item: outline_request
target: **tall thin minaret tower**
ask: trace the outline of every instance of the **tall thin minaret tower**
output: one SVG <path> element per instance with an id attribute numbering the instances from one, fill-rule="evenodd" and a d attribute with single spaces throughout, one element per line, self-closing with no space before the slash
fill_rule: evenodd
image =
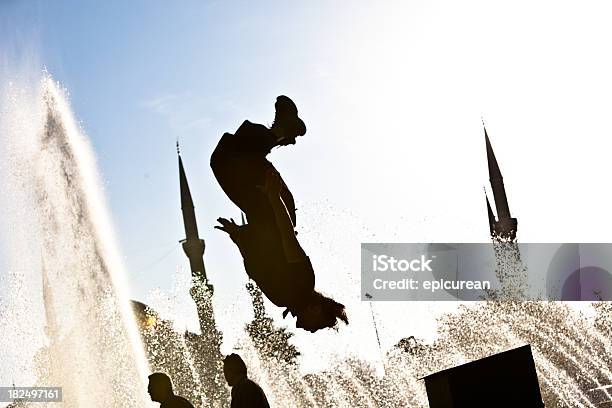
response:
<path id="1" fill-rule="evenodd" d="M 199 236 L 193 202 L 180 153 L 178 142 L 177 143 L 177 150 L 179 166 L 181 205 L 184 226 L 186 238 L 180 242 L 185 253 L 189 260 L 193 278 L 207 285 L 212 292 L 213 288 L 208 281 L 204 265 L 203 258 L 205 243 Z"/>
<path id="2" fill-rule="evenodd" d="M 205 243 L 199 236 L 193 202 L 180 153 L 178 141 L 177 149 L 179 169 L 181 206 L 186 237 L 181 243 L 184 251 L 189 260 L 192 276 L 192 285 L 190 289 L 190 294 L 196 305 L 199 321 L 201 336 L 188 336 L 187 340 L 192 344 L 193 350 L 197 357 L 194 363 L 199 373 L 202 388 L 210 405 L 214 407 L 226 407 L 228 398 L 227 390 L 224 384 L 222 358 L 220 348 L 222 340 L 222 333 L 217 329 L 212 302 L 213 287 L 209 282 L 207 277 L 203 259 Z"/>
<path id="3" fill-rule="evenodd" d="M 490 230 L 491 236 L 495 238 L 512 241 L 516 240 L 517 224 L 517 219 L 511 216 L 502 176 L 498 163 L 495 156 L 485 126 L 484 130 L 487 156 L 489 179 L 493 193 L 493 197 L 497 213 L 497 219 L 496 219 L 491 207 L 489 200 L 485 193 Z"/>

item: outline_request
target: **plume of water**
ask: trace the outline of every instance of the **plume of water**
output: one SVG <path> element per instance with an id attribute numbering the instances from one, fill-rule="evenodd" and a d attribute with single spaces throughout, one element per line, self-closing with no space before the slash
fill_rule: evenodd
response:
<path id="1" fill-rule="evenodd" d="M 146 382 L 147 365 L 125 291 L 122 266 L 116 251 L 91 150 L 69 107 L 66 94 L 47 74 L 35 86 L 11 83 L 4 90 L 1 119 L 3 164 L 3 204 L 7 217 L 3 222 L 6 235 L 5 249 L 10 271 L 6 285 L 9 292 L 5 316 L 0 316 L 0 325 L 18 340 L 12 350 L 21 360 L 19 385 L 63 386 L 63 407 L 125 406 L 140 407 L 147 405 Z"/>

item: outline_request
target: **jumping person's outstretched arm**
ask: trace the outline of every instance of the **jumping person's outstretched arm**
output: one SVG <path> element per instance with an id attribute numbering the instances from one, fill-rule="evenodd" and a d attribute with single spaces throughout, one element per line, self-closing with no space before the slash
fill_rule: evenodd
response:
<path id="1" fill-rule="evenodd" d="M 270 171 L 266 177 L 266 184 L 261 190 L 267 195 L 273 210 L 276 223 L 279 231 L 286 260 L 290 263 L 304 261 L 305 255 L 296 238 L 292 220 L 288 211 L 280 195 L 283 183 L 280 177 L 276 172 Z"/>

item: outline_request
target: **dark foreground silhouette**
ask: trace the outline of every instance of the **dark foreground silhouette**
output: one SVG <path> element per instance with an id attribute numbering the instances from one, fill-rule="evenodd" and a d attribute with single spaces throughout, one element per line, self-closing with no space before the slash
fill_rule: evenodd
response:
<path id="1" fill-rule="evenodd" d="M 246 365 L 240 356 L 236 354 L 230 354 L 224 360 L 224 374 L 228 385 L 232 387 L 231 396 L 231 408 L 270 408 L 265 394 L 261 387 L 253 381 L 248 378 Z"/>
<path id="2" fill-rule="evenodd" d="M 424 378 L 430 408 L 495 407 L 531 407 L 535 408 L 544 407 L 541 396 L 536 369 L 532 354 L 530 345 L 524 346 L 432 374 Z"/>
<path id="3" fill-rule="evenodd" d="M 224 133 L 211 157 L 211 167 L 220 185 L 229 198 L 244 212 L 248 223 L 239 226 L 231 219 L 220 218 L 217 228 L 226 232 L 238 247 L 243 258 L 246 272 L 256 283 L 269 300 L 279 307 L 286 307 L 283 317 L 289 313 L 297 317 L 296 326 L 312 332 L 328 327 L 334 327 L 339 319 L 349 324 L 343 305 L 315 291 L 315 276 L 310 260 L 300 245 L 295 233 L 296 217 L 295 203 L 291 192 L 274 166 L 265 158 L 273 147 L 294 144 L 298 136 L 303 136 L 306 131 L 305 123 L 298 117 L 296 105 L 287 96 L 279 96 L 275 104 L 276 112 L 271 128 L 245 121 L 234 134 Z"/>
<path id="4" fill-rule="evenodd" d="M 190 402 L 184 398 L 174 394 L 170 378 L 165 373 L 154 373 L 149 376 L 148 394 L 150 394 L 152 401 L 159 402 L 160 404 L 160 408 L 194 408 Z"/>

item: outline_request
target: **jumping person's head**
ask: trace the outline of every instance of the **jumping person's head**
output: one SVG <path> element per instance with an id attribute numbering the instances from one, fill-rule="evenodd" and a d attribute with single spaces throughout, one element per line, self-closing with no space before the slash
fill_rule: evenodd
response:
<path id="1" fill-rule="evenodd" d="M 343 305 L 315 291 L 314 291 L 310 301 L 300 310 L 297 313 L 296 327 L 315 333 L 319 329 L 336 327 L 339 319 L 348 325 L 348 319 Z"/>
<path id="2" fill-rule="evenodd" d="M 233 353 L 225 357 L 223 361 L 223 369 L 225 378 L 229 386 L 233 386 L 237 384 L 241 379 L 247 376 L 247 369 L 246 365 L 242 359 L 238 354 Z"/>
<path id="3" fill-rule="evenodd" d="M 284 145 L 295 144 L 296 137 L 303 136 L 306 132 L 306 127 L 303 121 L 298 116 L 298 111 L 294 102 L 289 97 L 282 95 L 277 97 L 275 105 L 275 117 L 271 129 L 276 136 L 278 145 Z"/>
<path id="4" fill-rule="evenodd" d="M 148 392 L 151 396 L 151 400 L 157 402 L 162 402 L 166 401 L 174 395 L 171 381 L 169 377 L 165 373 L 157 372 L 159 373 L 154 373 L 149 376 Z"/>

